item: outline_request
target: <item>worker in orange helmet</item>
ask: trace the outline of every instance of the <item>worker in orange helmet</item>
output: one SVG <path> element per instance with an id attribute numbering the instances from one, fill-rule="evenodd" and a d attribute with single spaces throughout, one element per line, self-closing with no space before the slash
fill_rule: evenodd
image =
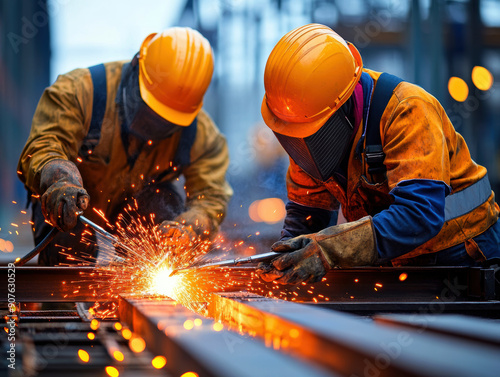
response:
<path id="1" fill-rule="evenodd" d="M 330 268 L 381 264 L 404 265 L 475 265 L 491 258 L 500 256 L 500 240 L 499 209 L 489 183 L 486 169 L 473 161 L 463 138 L 455 130 L 440 103 L 423 89 L 389 74 L 364 69 L 358 50 L 328 27 L 312 23 L 291 31 L 278 42 L 268 58 L 264 76 L 265 94 L 262 103 L 262 117 L 291 158 L 287 176 L 288 205 L 281 240 L 272 246 L 272 250 L 283 254 L 268 264 L 261 264 L 258 271 L 264 280 L 282 283 L 314 282 L 320 280 Z M 336 224 L 332 215 L 339 207 L 346 222 Z"/>
<path id="2" fill-rule="evenodd" d="M 155 220 L 169 233 L 168 227 L 174 224 L 202 236 L 215 233 L 224 216 L 232 190 L 224 178 L 229 162 L 226 141 L 207 113 L 202 110 L 203 98 L 213 75 L 213 53 L 209 42 L 198 32 L 189 28 L 174 27 L 148 36 L 132 60 L 111 62 L 73 71 L 59 76 L 56 82 L 44 91 L 34 115 L 31 132 L 20 158 L 18 167 L 20 178 L 26 186 L 41 201 L 33 200 L 34 239 L 37 245 L 53 226 L 68 233 L 59 233 L 50 246 L 41 252 L 39 264 L 50 265 L 69 262 L 67 256 L 61 254 L 61 245 L 69 255 L 71 250 L 81 250 L 80 255 L 93 253 L 79 240 L 84 226 L 76 220 L 80 212 L 94 222 L 103 224 L 99 212 L 112 222 L 116 220 L 126 205 L 136 199 L 140 213 L 155 216 Z M 186 199 L 172 183 L 182 174 L 185 179 Z"/>

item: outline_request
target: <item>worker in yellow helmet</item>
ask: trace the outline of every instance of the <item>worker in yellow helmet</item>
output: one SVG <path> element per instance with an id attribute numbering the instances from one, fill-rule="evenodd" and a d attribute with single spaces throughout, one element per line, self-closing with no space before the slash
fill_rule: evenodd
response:
<path id="1" fill-rule="evenodd" d="M 50 265 L 67 262 L 72 250 L 93 254 L 84 243 L 79 243 L 83 225 L 77 221 L 77 214 L 82 211 L 87 218 L 103 225 L 99 212 L 113 223 L 127 204 L 136 199 L 141 214 L 154 214 L 158 224 L 180 224 L 201 235 L 214 234 L 222 220 L 232 191 L 225 179 L 228 162 L 228 151 L 225 139 L 207 113 L 202 110 L 203 97 L 211 81 L 213 70 L 213 54 L 209 42 L 198 32 L 189 28 L 174 27 L 148 36 L 132 60 L 106 63 L 60 75 L 55 83 L 46 89 L 41 98 L 33 118 L 31 133 L 20 158 L 18 168 L 21 180 L 40 202 L 33 200 L 34 237 L 37 245 L 51 229 L 48 223 L 68 233 L 60 233 L 48 248 L 41 253 L 39 264 Z M 182 174 L 185 179 L 186 199 L 171 183 Z M 67 251 L 62 254 L 60 245 Z"/>
<path id="2" fill-rule="evenodd" d="M 278 42 L 268 58 L 264 76 L 265 94 L 262 104 L 263 119 L 290 156 L 290 164 L 287 175 L 288 205 L 281 238 L 271 249 L 284 254 L 268 264 L 261 264 L 259 272 L 263 279 L 283 283 L 318 282 L 330 268 L 381 264 L 404 265 L 474 265 L 491 258 L 500 256 L 500 240 L 499 209 L 489 183 L 486 169 L 473 161 L 463 138 L 457 133 L 439 102 L 423 89 L 389 74 L 363 68 L 362 59 L 356 48 L 325 25 L 309 24 L 291 31 Z M 336 224 L 332 215 L 338 208 L 346 221 Z"/>

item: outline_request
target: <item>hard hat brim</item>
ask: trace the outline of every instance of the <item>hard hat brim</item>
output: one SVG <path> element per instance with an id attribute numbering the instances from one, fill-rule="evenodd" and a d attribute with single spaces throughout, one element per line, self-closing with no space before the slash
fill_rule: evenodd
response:
<path id="1" fill-rule="evenodd" d="M 185 113 L 172 108 L 157 100 L 148 90 L 141 74 L 139 74 L 139 84 L 141 97 L 148 106 L 160 116 L 170 122 L 180 126 L 189 126 L 194 120 L 202 107 L 203 103 L 202 101 L 197 108 L 193 112 Z"/>
<path id="2" fill-rule="evenodd" d="M 302 123 L 288 122 L 281 119 L 274 114 L 268 106 L 266 96 L 265 94 L 261 106 L 261 113 L 264 121 L 271 130 L 279 134 L 299 138 L 305 138 L 315 133 L 325 123 L 335 110 L 333 109 L 320 118 L 310 122 Z"/>

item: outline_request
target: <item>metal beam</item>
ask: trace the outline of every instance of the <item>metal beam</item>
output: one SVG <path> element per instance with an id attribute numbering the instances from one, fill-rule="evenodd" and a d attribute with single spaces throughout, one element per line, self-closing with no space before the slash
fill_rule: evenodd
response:
<path id="1" fill-rule="evenodd" d="M 488 345 L 500 347 L 500 327 L 499 323 L 490 320 L 473 318 L 461 315 L 430 315 L 421 316 L 399 315 L 379 315 L 374 318 L 376 322 L 394 327 L 407 328 L 420 332 L 426 331 L 435 333 L 473 341 Z"/>
<path id="2" fill-rule="evenodd" d="M 16 302 L 76 302 L 95 301 L 95 297 L 94 290 L 89 287 L 91 281 L 89 278 L 94 271 L 93 267 L 21 267 L 11 268 L 2 266 L 0 269 L 0 302 L 8 301 L 8 297 L 14 297 Z M 9 291 L 9 283 L 14 284 L 14 292 Z"/>
<path id="3" fill-rule="evenodd" d="M 129 349 L 128 342 L 119 332 L 115 330 L 113 322 L 101 322 L 98 330 L 92 330 L 89 323 L 63 322 L 56 322 L 34 323 L 22 317 L 16 329 L 16 367 L 15 372 L 8 375 L 15 376 L 63 377 L 70 375 L 74 377 L 107 376 L 104 369 L 108 366 L 116 367 L 121 376 L 129 377 L 134 376 L 165 376 L 165 371 L 155 369 L 151 362 L 154 356 L 146 350 L 139 353 L 133 352 Z M 89 362 L 83 362 L 79 356 L 79 349 L 87 352 L 89 356 Z M 116 349 L 123 353 L 125 359 L 118 361 L 114 355 Z M 2 342 L 2 351 L 7 351 L 7 342 Z M 95 334 L 95 338 L 88 338 L 89 333 Z M 7 370 L 5 362 L 2 370 Z M 0 372 L 1 376 L 7 375 Z"/>
<path id="4" fill-rule="evenodd" d="M 380 302 L 389 301 L 430 302 L 441 299 L 448 302 L 471 301 L 499 299 L 500 293 L 495 285 L 495 269 L 460 267 L 367 267 L 365 268 L 339 269 L 330 270 L 323 281 L 312 285 L 284 286 L 271 283 L 265 283 L 256 278 L 257 282 L 254 287 L 261 294 L 266 295 L 270 293 L 275 297 L 281 297 L 300 302 L 312 302 L 314 297 L 321 295 L 329 298 L 331 302 Z M 15 298 L 17 302 L 91 302 L 96 300 L 94 290 L 90 287 L 93 283 L 92 274 L 97 272 L 91 267 L 37 267 L 26 266 L 15 268 Z M 245 290 L 254 268 L 239 267 L 229 270 L 228 279 L 234 280 L 235 284 L 231 287 L 232 291 Z M 8 301 L 8 292 L 9 267 L 0 266 L 0 302 Z"/>
<path id="5" fill-rule="evenodd" d="M 500 301 L 458 301 L 450 302 L 438 299 L 427 302 L 412 302 L 400 301 L 374 302 L 364 301 L 336 302 L 306 303 L 317 307 L 349 313 L 358 315 L 369 316 L 386 313 L 413 313 L 421 315 L 436 315 L 446 313 L 455 313 L 478 317 L 492 318 L 500 318 Z"/>
<path id="6" fill-rule="evenodd" d="M 404 331 L 383 327 L 351 315 L 318 309 L 309 305 L 303 305 L 251 295 L 227 293 L 214 294 L 208 307 L 210 315 L 237 330 L 260 337 L 266 344 L 282 351 L 322 365 L 334 372 L 350 376 L 356 375 L 411 376 L 440 376 L 444 375 L 465 376 L 497 376 L 500 365 L 497 348 L 474 344 L 463 340 L 450 340 L 444 337 L 439 338 L 415 331 Z"/>
<path id="7" fill-rule="evenodd" d="M 198 316 L 171 300 L 133 299 L 120 297 L 119 308 L 120 321 L 127 324 L 133 331 L 143 337 L 149 350 L 156 354 L 165 356 L 168 361 L 166 369 L 174 375 L 180 375 L 189 371 L 194 372 L 201 376 L 248 376 L 273 375 L 300 376 L 333 376 L 320 368 L 313 365 L 296 360 L 266 347 L 257 340 L 226 330 L 215 331 L 213 327 L 214 321 Z M 203 321 L 200 326 L 193 325 L 195 320 Z M 190 321 L 189 326 L 185 326 L 186 321 Z"/>

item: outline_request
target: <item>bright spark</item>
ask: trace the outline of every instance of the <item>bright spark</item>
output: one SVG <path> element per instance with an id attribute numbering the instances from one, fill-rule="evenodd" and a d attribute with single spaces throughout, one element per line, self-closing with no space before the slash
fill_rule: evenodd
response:
<path id="1" fill-rule="evenodd" d="M 153 278 L 151 288 L 152 292 L 159 295 L 166 296 L 173 298 L 177 297 L 176 290 L 181 286 L 182 282 L 182 274 L 179 273 L 173 276 L 169 276 L 173 270 L 170 268 L 160 268 L 157 272 Z"/>
<path id="2" fill-rule="evenodd" d="M 316 302 L 320 299 L 329 302 L 329 297 L 317 295 L 310 289 L 304 288 L 306 284 L 284 287 L 273 286 L 271 290 L 252 270 L 231 271 L 227 269 L 182 269 L 196 263 L 219 258 L 227 258 L 228 251 L 237 255 L 247 255 L 255 250 L 238 240 L 227 241 L 220 235 L 212 240 L 196 237 L 190 238 L 190 232 L 181 231 L 167 236 L 157 225 L 154 214 L 149 217 L 138 215 L 137 202 L 128 206 L 127 211 L 119 217 L 116 224 L 110 224 L 99 209 L 93 211 L 107 222 L 104 228 L 111 232 L 123 247 L 113 245 L 106 239 L 99 243 L 99 253 L 97 259 L 87 255 L 77 259 L 69 249 L 61 252 L 80 264 L 95 267 L 87 276 L 81 276 L 87 281 L 96 298 L 92 313 L 97 318 L 116 318 L 118 296 L 124 294 L 132 298 L 169 298 L 202 316 L 208 316 L 207 304 L 212 293 L 230 290 L 244 290 L 277 299 L 303 301 L 305 292 L 313 296 L 312 300 Z M 131 331 L 116 324 L 115 329 L 121 332 L 125 339 L 132 339 Z M 83 234 L 81 242 L 88 245 L 95 242 L 89 231 Z M 214 331 L 221 331 L 223 324 L 215 324 Z M 171 271 L 181 269 L 178 273 L 170 277 Z M 329 286 L 324 277 L 321 284 Z M 82 281 L 70 283 L 81 285 Z"/>

